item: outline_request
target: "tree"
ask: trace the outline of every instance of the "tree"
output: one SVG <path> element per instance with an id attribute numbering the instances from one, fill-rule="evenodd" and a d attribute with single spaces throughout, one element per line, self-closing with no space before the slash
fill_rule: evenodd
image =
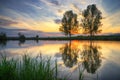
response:
<path id="1" fill-rule="evenodd" d="M 18 33 L 19 39 L 20 40 L 25 40 L 25 38 L 24 34 Z"/>
<path id="2" fill-rule="evenodd" d="M 3 47 L 7 44 L 7 37 L 6 33 L 2 32 L 0 32 L 0 46 Z"/>
<path id="3" fill-rule="evenodd" d="M 91 4 L 93 5 L 89 5 L 88 4 L 87 9 L 85 9 L 82 13 L 83 19 L 82 20 L 82 24 L 81 24 L 83 28 L 84 32 L 84 33 L 88 33 L 91 35 L 89 36 L 94 36 L 94 34 L 96 34 L 102 31 L 98 28 L 103 25 L 101 24 L 102 14 L 100 10 L 99 11 L 95 4 Z"/>
<path id="4" fill-rule="evenodd" d="M 35 39 L 38 40 L 39 39 L 39 35 L 36 35 Z"/>
<path id="5" fill-rule="evenodd" d="M 6 33 L 2 32 L 0 34 L 0 40 L 6 40 L 7 38 Z"/>
<path id="6" fill-rule="evenodd" d="M 68 34 L 70 38 L 73 33 L 74 35 L 74 32 L 78 31 L 79 28 L 78 27 L 77 14 L 73 13 L 70 9 L 70 11 L 66 11 L 64 14 L 61 22 L 62 26 L 60 26 L 59 30 L 64 33 L 64 34 L 68 36 Z"/>

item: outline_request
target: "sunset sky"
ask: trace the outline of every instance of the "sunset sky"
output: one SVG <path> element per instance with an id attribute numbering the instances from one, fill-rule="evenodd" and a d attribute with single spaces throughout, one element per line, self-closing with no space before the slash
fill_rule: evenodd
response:
<path id="1" fill-rule="evenodd" d="M 81 21 L 81 11 L 85 9 L 86 9 L 87 5 L 92 4 L 96 4 L 99 10 L 101 10 L 102 14 L 104 18 L 102 21 L 103 26 L 101 27 L 102 29 L 102 33 L 120 33 L 120 1 L 118 0 L 0 0 L 0 28 L 15 29 L 21 29 L 32 30 L 46 32 L 50 32 L 54 33 L 55 32 L 59 32 L 60 21 L 62 18 L 65 11 L 69 10 L 73 10 L 74 13 L 77 13 L 78 17 L 78 21 Z"/>

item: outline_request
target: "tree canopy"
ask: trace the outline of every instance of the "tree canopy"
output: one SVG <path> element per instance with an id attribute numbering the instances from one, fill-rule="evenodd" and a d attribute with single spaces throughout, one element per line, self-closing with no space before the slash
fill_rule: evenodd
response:
<path id="1" fill-rule="evenodd" d="M 88 33 L 92 36 L 97 33 L 101 32 L 100 28 L 99 30 L 100 26 L 102 26 L 101 22 L 102 16 L 102 14 L 100 10 L 99 11 L 95 4 L 91 4 L 93 5 L 89 5 L 88 4 L 87 9 L 85 9 L 82 13 L 83 18 L 82 21 L 81 25 L 82 25 L 84 33 Z"/>
<path id="2" fill-rule="evenodd" d="M 77 18 L 77 14 L 73 13 L 71 9 L 70 11 L 66 11 L 63 16 L 61 23 L 62 24 L 59 29 L 59 30 L 65 34 L 65 35 L 69 35 L 70 36 L 76 32 L 78 31 L 78 26 L 79 28 Z"/>

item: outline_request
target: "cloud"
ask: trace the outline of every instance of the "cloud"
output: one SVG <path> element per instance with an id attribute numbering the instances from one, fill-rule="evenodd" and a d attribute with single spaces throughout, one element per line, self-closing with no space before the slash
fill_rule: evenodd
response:
<path id="1" fill-rule="evenodd" d="M 62 18 L 62 17 L 66 10 L 61 8 L 60 9 L 56 9 L 54 13 L 58 18 Z"/>
<path id="2" fill-rule="evenodd" d="M 50 2 L 51 3 L 55 5 L 60 5 L 58 1 L 56 0 L 49 0 Z"/>
<path id="3" fill-rule="evenodd" d="M 12 16 L 14 17 L 10 16 L 10 18 L 6 16 L 5 19 L 13 21 L 15 20 L 16 23 L 17 20 L 17 24 L 15 24 L 15 23 L 8 26 L 5 27 L 8 28 L 12 28 L 10 27 L 17 29 L 21 29 L 34 30 L 38 31 L 51 32 L 59 32 L 58 27 L 60 26 L 53 21 L 54 17 L 53 19 L 51 15 L 51 17 L 45 16 L 40 17 L 42 16 L 36 16 L 39 18 L 35 19 L 35 17 L 32 17 L 28 14 L 22 12 L 18 12 L 11 9 L 6 9 L 5 8 L 6 12 L 8 12 L 9 15 L 14 15 Z"/>
<path id="4" fill-rule="evenodd" d="M 1 19 L 0 17 L 0 26 L 4 25 L 5 26 L 10 28 L 25 29 L 40 31 L 49 32 L 58 32 L 59 30 L 59 25 L 61 21 L 58 19 L 62 19 L 63 15 L 65 12 L 66 11 L 71 10 L 78 15 L 79 22 L 82 16 L 80 15 L 82 10 L 86 9 L 87 5 L 92 4 L 96 4 L 98 6 L 99 10 L 100 8 L 103 9 L 102 14 L 103 12 L 103 17 L 107 17 L 103 20 L 103 30 L 106 31 L 109 29 L 110 29 L 112 33 L 112 28 L 114 31 L 115 27 L 117 27 L 116 30 L 120 27 L 120 22 L 119 15 L 120 17 L 119 13 L 116 12 L 120 10 L 119 5 L 119 0 L 115 0 L 114 2 L 116 3 L 112 3 L 114 1 L 110 0 L 18 0 L 16 3 L 16 0 L 2 0 L 0 3 L 0 8 L 1 6 L 0 12 L 0 16 L 7 16 Z M 105 9 L 104 5 L 101 5 L 104 3 L 106 7 L 107 5 L 106 9 Z M 107 9 L 110 9 L 109 12 L 106 12 L 109 10 L 105 10 Z M 110 12 L 111 10 L 115 13 Z M 111 1 L 113 1 L 112 2 L 108 2 Z"/>
<path id="5" fill-rule="evenodd" d="M 115 12 L 120 10 L 119 4 L 120 6 L 120 1 L 118 0 L 113 0 L 115 1 L 111 0 L 104 0 L 103 2 L 102 0 L 102 5 L 104 8 L 108 13 L 115 13 Z"/>
<path id="6" fill-rule="evenodd" d="M 61 9 L 56 10 L 59 12 L 57 13 L 62 13 L 64 11 Z"/>
<path id="7" fill-rule="evenodd" d="M 120 16 L 120 11 L 117 12 L 111 15 L 106 15 L 108 16 L 104 19 L 102 21 L 103 26 L 102 27 L 103 33 L 107 33 L 105 32 L 111 33 L 109 32 L 115 33 L 120 32 L 120 20 L 118 16 Z"/>
<path id="8" fill-rule="evenodd" d="M 75 4 L 71 4 L 72 9 L 80 15 L 81 15 L 81 11 L 79 7 Z"/>
<path id="9" fill-rule="evenodd" d="M 82 11 L 76 4 L 72 3 L 70 6 L 75 13 L 77 14 L 78 19 L 79 21 L 82 17 L 81 13 L 82 15 Z"/>
<path id="10" fill-rule="evenodd" d="M 36 31 L 32 30 L 20 29 L 10 29 L 4 28 L 0 28 L 0 32 L 4 32 L 8 35 L 6 36 L 18 36 L 18 34 L 19 32 L 25 35 L 25 36 L 29 36 L 33 37 L 34 36 L 39 35 L 39 37 L 47 37 L 50 36 L 48 37 L 52 36 L 50 37 L 55 36 L 63 36 L 62 33 L 56 32 L 48 32 Z"/>
<path id="11" fill-rule="evenodd" d="M 13 24 L 18 24 L 18 22 L 12 20 L 4 17 L 2 16 L 0 16 L 0 27 L 9 26 L 11 26 Z"/>
<path id="12" fill-rule="evenodd" d="M 34 8 L 39 10 L 43 9 L 41 7 L 30 3 L 25 3 L 25 4 Z"/>
<path id="13" fill-rule="evenodd" d="M 57 24 L 60 24 L 61 22 L 61 20 L 60 19 L 56 19 L 53 21 Z"/>
<path id="14" fill-rule="evenodd" d="M 39 0 L 49 6 L 51 6 L 52 5 L 53 6 L 57 6 L 61 4 L 56 0 Z"/>
<path id="15" fill-rule="evenodd" d="M 86 0 L 82 0 L 79 2 L 83 5 L 87 3 L 87 1 Z"/>

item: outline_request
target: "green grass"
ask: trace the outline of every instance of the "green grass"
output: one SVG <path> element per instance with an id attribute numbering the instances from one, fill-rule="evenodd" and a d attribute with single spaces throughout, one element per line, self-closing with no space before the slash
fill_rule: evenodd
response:
<path id="1" fill-rule="evenodd" d="M 0 60 L 0 80 L 67 80 L 66 76 L 65 78 L 63 77 L 62 79 L 58 78 L 58 71 L 57 60 L 55 60 L 55 64 L 54 65 L 56 66 L 52 67 L 51 68 L 52 63 L 51 65 L 51 58 L 43 58 L 41 55 L 33 58 L 28 55 L 21 56 L 23 57 L 18 59 L 12 59 L 14 58 L 10 59 L 6 58 L 6 56 L 1 55 L 2 58 Z M 78 80 L 82 80 L 82 76 L 81 78 Z M 80 77 L 82 74 L 83 73 L 80 73 Z"/>
<path id="2" fill-rule="evenodd" d="M 57 67 L 56 69 L 57 66 L 56 66 L 53 68 L 51 68 L 50 58 L 44 59 L 41 57 L 32 58 L 27 55 L 23 55 L 25 56 L 22 56 L 22 60 L 18 59 L 19 60 L 12 59 L 8 60 L 6 57 L 2 56 L 2 60 L 0 62 L 0 80 L 60 80 L 57 77 L 57 69 L 56 71 Z"/>

